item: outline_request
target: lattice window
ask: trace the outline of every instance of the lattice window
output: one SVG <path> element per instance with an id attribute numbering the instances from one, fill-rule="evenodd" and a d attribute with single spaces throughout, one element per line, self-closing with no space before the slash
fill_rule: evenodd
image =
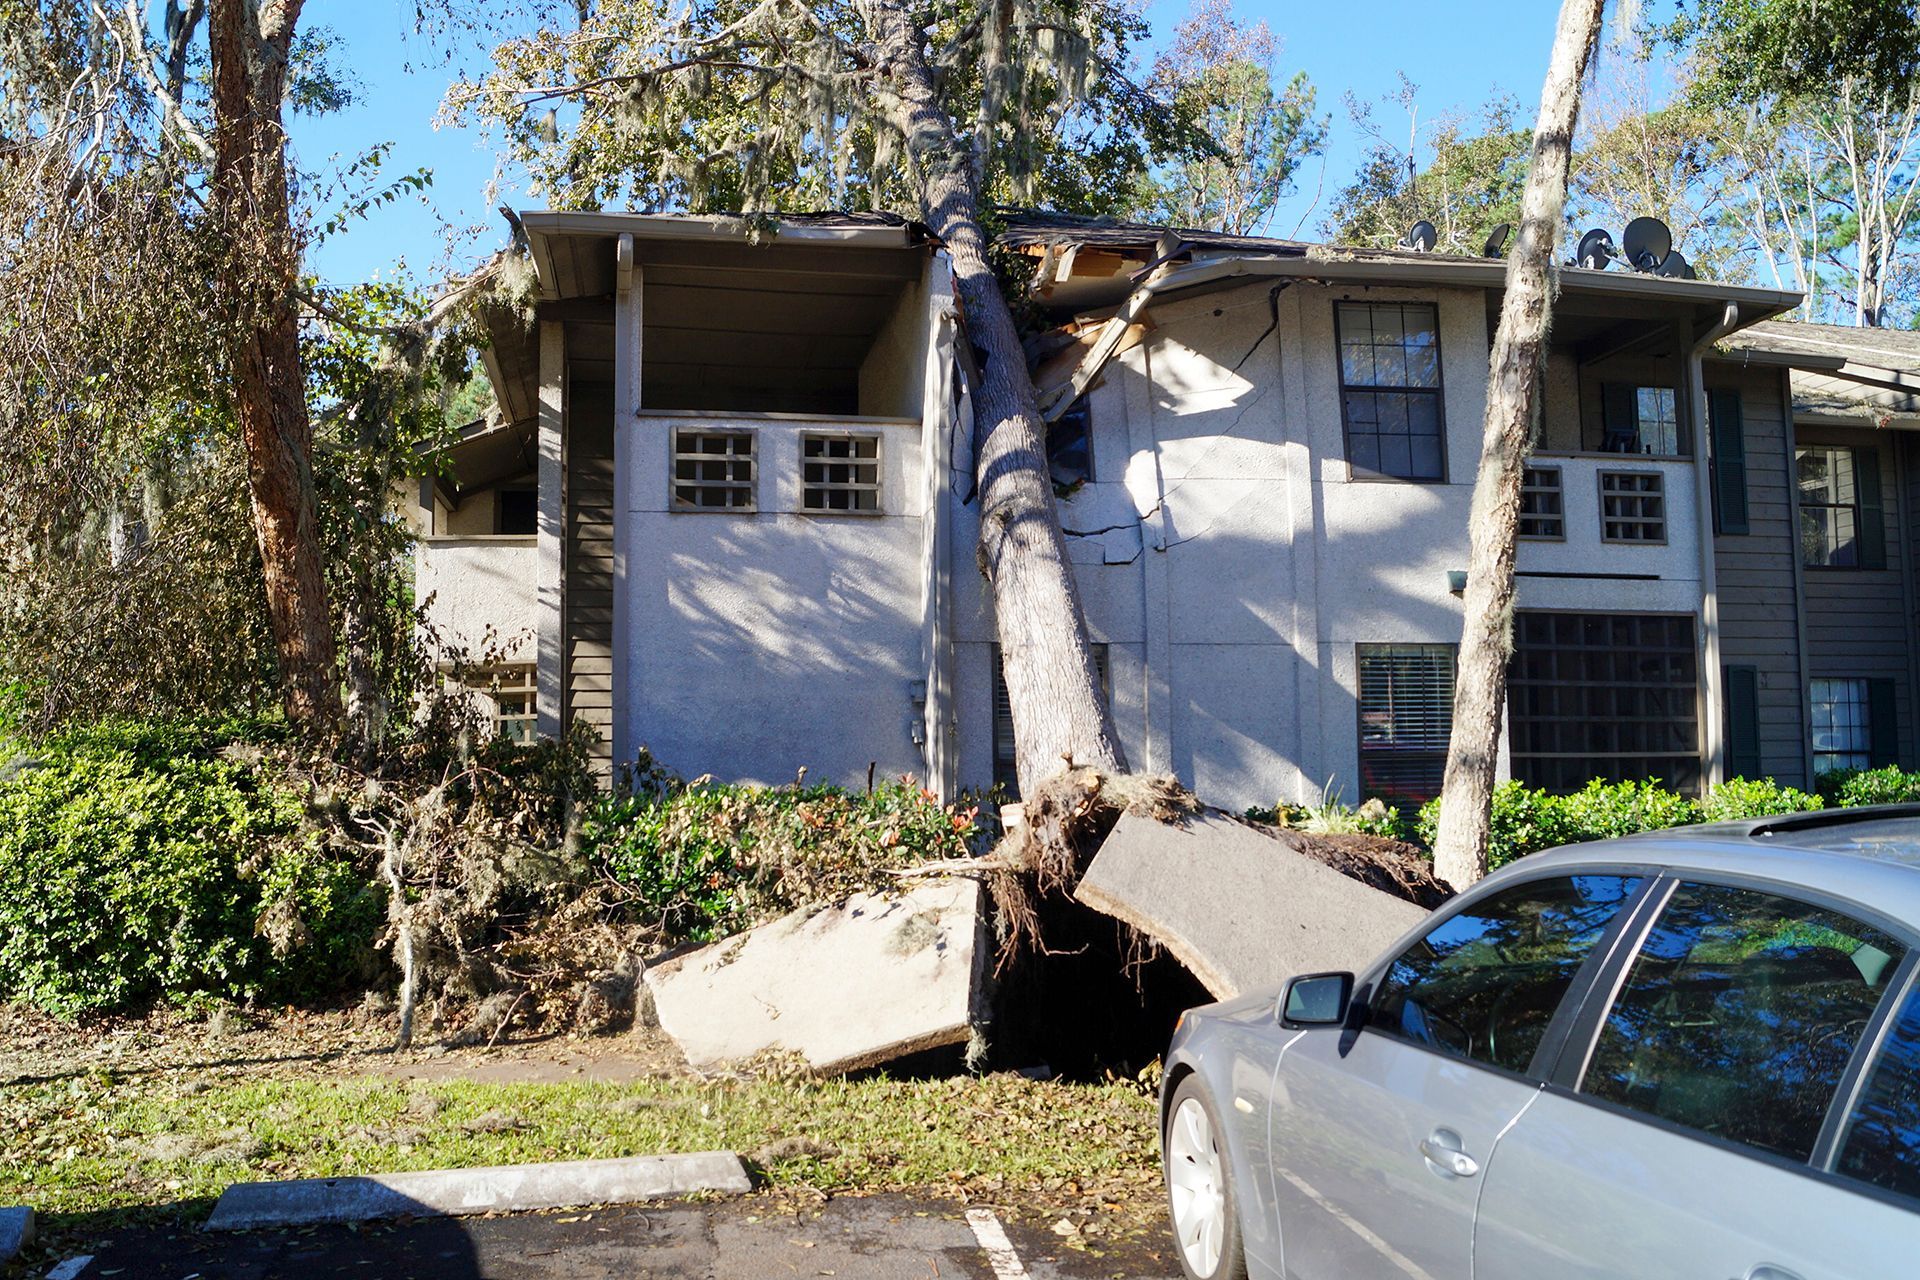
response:
<path id="1" fill-rule="evenodd" d="M 1666 518 L 1664 504 L 1664 477 L 1658 472 L 1602 471 L 1599 475 L 1603 541 L 1613 543 L 1664 544 L 1667 540 Z"/>
<path id="2" fill-rule="evenodd" d="M 1803 563 L 1811 567 L 1853 568 L 1861 565 L 1861 489 L 1854 450 L 1824 446 L 1805 446 L 1795 449 Z"/>
<path id="3" fill-rule="evenodd" d="M 756 509 L 756 436 L 752 431 L 730 431 L 677 427 L 672 433 L 673 467 L 672 508 L 681 511 L 752 511 Z"/>
<path id="4" fill-rule="evenodd" d="M 1698 667 L 1693 618 L 1689 615 L 1592 614 L 1521 611 L 1515 621 L 1515 650 L 1508 677 L 1512 776 L 1526 784 L 1558 792 L 1576 791 L 1593 777 L 1617 780 L 1651 779 L 1676 790 L 1695 792 L 1701 778 Z"/>
<path id="5" fill-rule="evenodd" d="M 1455 648 L 1444 644 L 1357 645 L 1361 791 L 1364 797 L 1377 797 L 1398 805 L 1420 805 L 1440 793 L 1451 730 L 1455 675 Z"/>
<path id="6" fill-rule="evenodd" d="M 477 673 L 467 678 L 467 686 L 479 694 L 491 708 L 491 723 L 496 736 L 518 743 L 531 743 L 537 735 L 537 689 L 535 667 L 531 664 L 515 664 Z"/>
<path id="7" fill-rule="evenodd" d="M 801 437 L 802 472 L 802 509 L 811 512 L 879 514 L 881 510 L 881 438 L 877 435 L 856 435 L 840 433 L 804 433 Z"/>
<path id="8" fill-rule="evenodd" d="M 1519 538 L 1539 540 L 1565 540 L 1566 532 L 1561 468 L 1556 467 L 1530 467 L 1524 468 L 1519 525 Z"/>

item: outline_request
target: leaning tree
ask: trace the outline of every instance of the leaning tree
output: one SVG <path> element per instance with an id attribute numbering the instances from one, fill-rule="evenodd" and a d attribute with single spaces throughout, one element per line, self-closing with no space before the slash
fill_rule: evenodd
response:
<path id="1" fill-rule="evenodd" d="M 861 207 L 902 212 L 926 222 L 950 256 L 971 362 L 980 525 L 979 566 L 990 581 L 1017 743 L 1019 779 L 1026 794 L 1069 763 L 1122 770 L 1124 758 L 1100 689 L 1046 462 L 1044 429 L 1018 331 L 992 260 L 989 220 L 995 202 L 1040 200 L 1053 191 L 1125 202 L 1156 147 L 1203 145 L 1129 75 L 1128 45 L 1144 30 L 1125 9 L 1096 0 L 811 0 L 756 0 L 681 8 L 654 0 L 600 0 L 578 6 L 578 23 L 505 42 L 487 76 L 455 86 L 447 109 L 498 123 L 543 197 L 557 204 L 595 205 L 623 197 L 645 207 L 763 212 L 812 207 Z"/>

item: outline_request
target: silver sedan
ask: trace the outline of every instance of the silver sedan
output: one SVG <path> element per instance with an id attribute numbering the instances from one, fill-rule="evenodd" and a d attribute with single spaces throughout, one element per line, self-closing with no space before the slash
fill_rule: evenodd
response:
<path id="1" fill-rule="evenodd" d="M 1314 975 L 1185 1014 L 1167 1055 L 1161 1130 L 1170 1207 L 1182 1266 L 1195 1280 L 1601 1280 L 1863 1280 L 1920 1275 L 1920 805 L 1826 812 L 1674 830 L 1536 854 L 1503 869 L 1443 908 L 1364 972 Z"/>

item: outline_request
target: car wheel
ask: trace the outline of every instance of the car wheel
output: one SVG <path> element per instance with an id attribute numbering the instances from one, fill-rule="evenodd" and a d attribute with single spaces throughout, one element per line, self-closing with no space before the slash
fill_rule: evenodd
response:
<path id="1" fill-rule="evenodd" d="M 1175 1242 L 1184 1273 L 1193 1280 L 1244 1280 L 1247 1275 L 1238 1216 L 1238 1206 L 1225 1147 L 1225 1135 L 1212 1104 L 1196 1077 L 1190 1076 L 1174 1090 L 1163 1148 L 1165 1172 Z"/>

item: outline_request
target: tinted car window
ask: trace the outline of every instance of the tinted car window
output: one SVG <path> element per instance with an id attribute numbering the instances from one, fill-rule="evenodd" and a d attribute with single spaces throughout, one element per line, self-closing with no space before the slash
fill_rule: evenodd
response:
<path id="1" fill-rule="evenodd" d="M 1920 990 L 1909 996 L 1877 1055 L 1860 1098 L 1848 1118 L 1836 1168 L 1845 1175 L 1920 1200 Z"/>
<path id="2" fill-rule="evenodd" d="M 1904 949 L 1893 938 L 1833 911 L 1748 889 L 1683 883 L 1676 891 L 1642 947 L 1605 1022 L 1582 1088 L 1588 1093 L 1718 1137 L 1795 1159 L 1808 1157 L 1840 1077 Z"/>
<path id="3" fill-rule="evenodd" d="M 1559 1003 L 1607 927 L 1640 883 L 1637 878 L 1613 875 L 1586 875 L 1528 883 L 1502 892 L 1446 920 L 1394 961 L 1378 985 L 1368 1026 L 1467 1059 L 1525 1073 Z"/>

